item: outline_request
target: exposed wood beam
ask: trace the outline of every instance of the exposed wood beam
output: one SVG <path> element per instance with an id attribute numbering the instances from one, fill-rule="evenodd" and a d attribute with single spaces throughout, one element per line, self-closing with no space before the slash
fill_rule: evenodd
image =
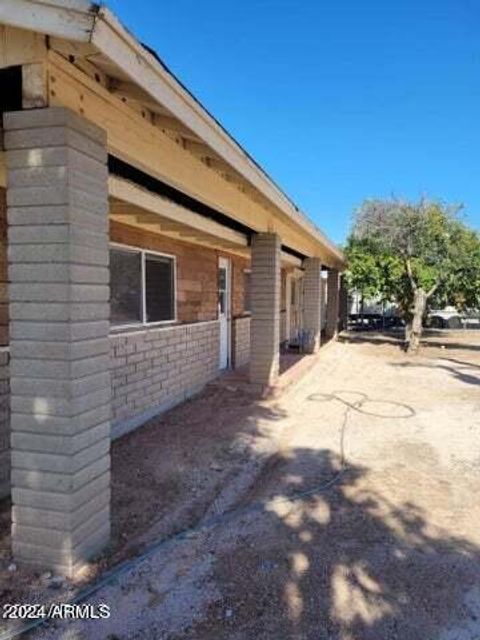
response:
<path id="1" fill-rule="evenodd" d="M 0 68 L 15 66 L 40 62 L 46 58 L 46 51 L 45 36 L 40 34 L 11 27 L 0 24 Z M 3 6 L 0 1 L 0 15 Z"/>
<path id="2" fill-rule="evenodd" d="M 344 259 L 340 251 L 311 223 L 248 155 L 185 89 L 165 67 L 121 25 L 117 18 L 107 9 L 89 0 L 0 0 L 0 23 L 80 42 L 90 42 L 109 60 L 123 78 L 127 77 L 151 97 L 152 103 L 160 105 L 167 113 L 174 114 L 188 129 L 192 131 L 272 203 L 279 217 L 286 217 L 293 227 L 302 230 L 302 245 L 313 244 L 315 248 L 304 251 L 310 255 L 326 254 L 326 260 L 342 267 Z"/>
<path id="3" fill-rule="evenodd" d="M 48 103 L 47 70 L 44 62 L 27 64 L 22 66 L 22 109 L 42 108 L 46 107 Z"/>
<path id="4" fill-rule="evenodd" d="M 155 114 L 154 119 L 154 124 L 161 129 L 165 129 L 180 134 L 184 138 L 193 142 L 200 142 L 199 138 L 194 134 L 186 127 L 179 121 L 172 117 L 164 115 L 159 114 Z"/>
<path id="5" fill-rule="evenodd" d="M 157 214 L 163 218 L 171 220 L 175 223 L 180 224 L 205 233 L 213 237 L 220 238 L 236 245 L 247 246 L 248 241 L 245 235 L 189 210 L 138 187 L 132 183 L 110 175 L 109 180 L 109 194 L 115 198 L 127 202 L 147 211 Z"/>
<path id="6" fill-rule="evenodd" d="M 281 251 L 281 261 L 286 264 L 291 265 L 298 268 L 302 267 L 302 261 L 301 259 L 286 252 L 285 251 Z"/>
<path id="7" fill-rule="evenodd" d="M 50 106 L 67 106 L 107 130 L 109 152 L 123 160 L 182 191 L 256 231 L 276 231 L 284 243 L 307 256 L 319 257 L 324 265 L 335 266 L 336 262 L 327 249 L 319 244 L 318 240 L 282 215 L 268 213 L 250 198 L 183 149 L 157 127 L 143 118 L 130 107 L 53 51 L 49 51 L 49 74 Z"/>
<path id="8" fill-rule="evenodd" d="M 128 218 L 114 214 L 110 214 L 111 221 L 117 223 L 141 230 L 148 230 L 149 233 L 164 237 L 170 238 L 173 240 L 198 246 L 205 247 L 237 255 L 245 258 L 249 258 L 249 248 L 245 247 L 241 247 L 220 239 L 215 240 L 211 237 L 200 234 L 186 238 L 181 236 L 179 232 L 163 230 L 160 225 L 150 224 L 146 225 L 138 220 L 134 215 Z"/>
<path id="9" fill-rule="evenodd" d="M 108 87 L 109 91 L 122 99 L 136 103 L 151 111 L 155 114 L 161 115 L 166 113 L 165 109 L 160 105 L 152 100 L 148 94 L 136 85 L 130 82 L 110 77 Z"/>

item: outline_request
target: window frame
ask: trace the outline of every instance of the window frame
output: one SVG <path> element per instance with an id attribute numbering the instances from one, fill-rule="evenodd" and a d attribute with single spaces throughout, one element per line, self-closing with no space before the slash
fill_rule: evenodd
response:
<path id="1" fill-rule="evenodd" d="M 122 250 L 133 253 L 140 253 L 141 273 L 141 279 L 140 283 L 141 291 L 141 321 L 121 324 L 113 324 L 110 320 L 110 331 L 122 330 L 131 328 L 163 326 L 169 324 L 174 324 L 178 322 L 177 287 L 177 259 L 176 255 L 126 244 L 114 242 L 109 242 L 109 249 L 115 249 Z M 149 322 L 146 319 L 146 254 L 154 255 L 170 259 L 172 260 L 173 268 L 173 318 L 168 320 L 155 321 Z"/>

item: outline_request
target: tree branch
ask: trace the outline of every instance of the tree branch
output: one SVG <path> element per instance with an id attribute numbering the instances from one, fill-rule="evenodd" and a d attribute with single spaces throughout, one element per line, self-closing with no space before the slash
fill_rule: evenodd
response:
<path id="1" fill-rule="evenodd" d="M 426 294 L 426 297 L 427 299 L 431 297 L 435 292 L 439 286 L 440 284 L 440 280 L 437 280 L 436 282 Z"/>
<path id="2" fill-rule="evenodd" d="M 417 291 L 417 286 L 415 281 L 413 277 L 413 273 L 411 265 L 410 258 L 405 258 L 405 264 L 406 272 L 413 290 L 413 291 Z"/>

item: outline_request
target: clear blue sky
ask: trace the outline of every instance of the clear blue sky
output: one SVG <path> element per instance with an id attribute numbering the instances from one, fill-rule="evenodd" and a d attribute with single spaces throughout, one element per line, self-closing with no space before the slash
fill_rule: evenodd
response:
<path id="1" fill-rule="evenodd" d="M 107 0 L 108 5 L 137 37 L 154 48 L 172 70 L 272 176 L 288 194 L 334 241 L 342 242 L 348 230 L 353 209 L 367 197 L 396 195 L 414 198 L 422 194 L 465 204 L 469 224 L 480 229 L 480 1 L 472 0 L 196 0 Z"/>

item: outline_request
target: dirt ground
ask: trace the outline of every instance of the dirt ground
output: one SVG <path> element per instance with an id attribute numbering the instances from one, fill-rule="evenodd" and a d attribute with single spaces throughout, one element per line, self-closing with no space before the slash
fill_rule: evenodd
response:
<path id="1" fill-rule="evenodd" d="M 390 337 L 356 334 L 344 342 L 329 345 L 303 380 L 278 399 L 258 402 L 236 381 L 211 386 L 199 397 L 116 443 L 113 449 L 113 544 L 102 560 L 92 567 L 92 575 L 142 551 L 155 539 L 166 540 L 86 600 L 111 605 L 111 619 L 51 624 L 34 633 L 37 638 L 203 640 L 218 639 L 331 640 L 478 640 L 480 636 L 480 456 L 480 333 L 432 334 L 418 357 L 407 357 Z M 16 589 L 21 571 L 7 574 L 4 589 Z M 58 600 L 57 595 L 37 576 L 39 593 Z M 66 584 L 62 594 L 75 593 L 79 584 Z M 187 536 L 174 537 L 174 533 L 193 527 Z"/>

